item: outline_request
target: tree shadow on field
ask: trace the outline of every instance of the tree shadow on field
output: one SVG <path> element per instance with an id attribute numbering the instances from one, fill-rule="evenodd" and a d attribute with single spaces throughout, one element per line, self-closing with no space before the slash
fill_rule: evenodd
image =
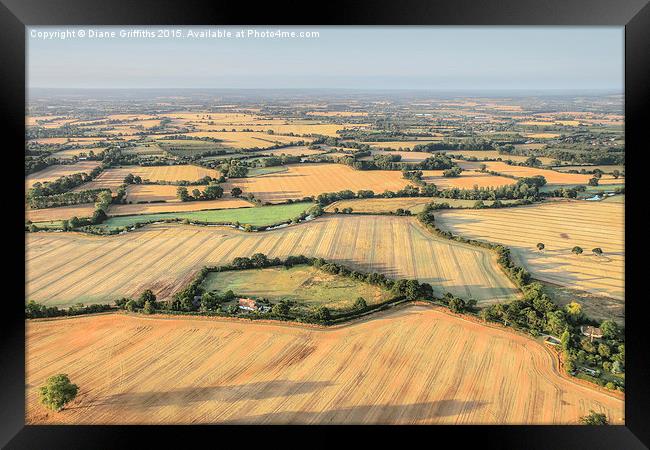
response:
<path id="1" fill-rule="evenodd" d="M 271 424 L 385 424 L 431 422 L 435 423 L 437 418 L 441 418 L 467 414 L 475 410 L 483 408 L 488 403 L 483 401 L 443 400 L 429 402 L 417 403 L 402 405 L 365 405 L 342 408 L 328 409 L 316 412 L 300 411 L 284 411 L 233 418 L 223 423 L 238 424 L 260 423 Z"/>
<path id="2" fill-rule="evenodd" d="M 218 386 L 188 387 L 163 391 L 133 392 L 120 393 L 97 399 L 98 401 L 67 409 L 73 409 L 89 407 L 115 405 L 145 409 L 164 406 L 184 406 L 194 402 L 215 401 L 225 403 L 231 403 L 243 400 L 263 400 L 273 398 L 312 393 L 335 384 L 328 381 L 310 381 L 306 382 L 283 380 L 276 380 L 267 382 L 258 382 L 238 385 Z"/>

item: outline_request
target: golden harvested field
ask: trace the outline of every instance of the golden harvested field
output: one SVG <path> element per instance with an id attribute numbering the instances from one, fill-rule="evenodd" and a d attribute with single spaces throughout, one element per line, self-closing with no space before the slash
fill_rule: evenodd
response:
<path id="1" fill-rule="evenodd" d="M 463 189 L 471 189 L 475 184 L 479 187 L 496 187 L 513 184 L 517 181 L 516 180 L 506 177 L 492 175 L 488 173 L 468 172 L 470 171 L 462 172 L 459 177 L 443 177 L 443 170 L 423 170 L 423 180 L 427 183 L 433 183 L 440 189 L 457 187 Z"/>
<path id="2" fill-rule="evenodd" d="M 91 217 L 95 209 L 93 202 L 88 204 L 82 204 L 52 208 L 38 209 L 26 209 L 26 220 L 29 220 L 33 222 L 54 221 L 61 220 L 68 220 L 75 216 L 79 218 L 86 217 Z"/>
<path id="3" fill-rule="evenodd" d="M 437 197 L 414 197 L 410 198 L 381 198 L 353 199 L 337 201 L 325 207 L 325 211 L 330 212 L 334 212 L 335 207 L 341 210 L 349 207 L 353 209 L 353 213 L 385 213 L 394 212 L 399 208 L 409 210 L 412 214 L 416 214 L 422 211 L 425 205 L 432 202 L 439 203 L 448 203 L 451 208 L 472 208 L 476 202 L 475 200 L 452 199 Z M 484 205 L 491 205 L 493 201 L 484 201 Z M 506 204 L 514 200 L 501 200 Z"/>
<path id="4" fill-rule="evenodd" d="M 130 173 L 136 176 L 140 176 L 143 180 L 172 182 L 184 180 L 189 181 L 195 181 L 209 175 L 214 178 L 219 178 L 221 173 L 216 170 L 192 165 L 173 165 L 171 166 L 126 166 L 108 169 L 104 171 L 96 178 L 92 181 L 84 184 L 75 188 L 76 191 L 89 189 L 106 188 L 116 191 L 119 186 L 123 184 L 125 177 Z"/>
<path id="5" fill-rule="evenodd" d="M 432 202 L 432 198 L 424 197 L 415 197 L 411 198 L 380 198 L 358 199 L 343 200 L 332 203 L 324 209 L 328 212 L 333 212 L 336 207 L 340 210 L 350 207 L 353 208 L 353 212 L 374 213 L 382 213 L 393 212 L 398 208 L 410 210 L 414 214 L 422 211 L 425 205 Z"/>
<path id="6" fill-rule="evenodd" d="M 31 188 L 35 183 L 39 182 L 41 183 L 54 181 L 63 176 L 67 176 L 80 173 L 84 173 L 89 174 L 93 169 L 101 164 L 99 161 L 82 161 L 74 164 L 58 165 L 52 165 L 40 171 L 31 174 L 26 177 L 26 188 Z"/>
<path id="7" fill-rule="evenodd" d="M 129 185 L 127 188 L 127 192 L 126 201 L 134 203 L 145 201 L 149 202 L 154 201 L 168 201 L 180 202 L 176 193 L 178 186 L 172 185 Z M 188 192 L 195 188 L 202 190 L 205 186 L 187 186 Z"/>
<path id="8" fill-rule="evenodd" d="M 495 171 L 499 173 L 505 174 L 517 177 L 530 177 L 538 175 L 544 176 L 548 184 L 586 184 L 594 175 L 584 175 L 580 174 L 564 173 L 553 170 L 529 167 L 525 166 L 519 166 L 509 165 L 503 162 L 486 162 L 487 170 Z"/>
<path id="9" fill-rule="evenodd" d="M 501 243 L 511 248 L 515 257 L 528 268 L 534 277 L 544 281 L 622 300 L 624 296 L 624 203 L 609 202 L 563 201 L 539 205 L 496 210 L 449 210 L 437 212 L 436 223 L 442 228 L 466 237 Z M 590 252 L 594 247 L 601 247 L 604 253 L 600 258 Z M 575 246 L 581 247 L 585 252 L 578 256 L 570 251 Z M 535 247 L 539 241 L 547 247 L 540 253 Z"/>
<path id="10" fill-rule="evenodd" d="M 424 305 L 395 308 L 347 326 L 325 329 L 219 319 L 113 314 L 28 322 L 26 334 L 26 423 L 113 424 L 245 423 L 264 424 L 577 424 L 578 418 L 592 410 L 606 413 L 612 424 L 624 424 L 624 400 L 559 376 L 556 358 L 541 344 L 521 335 L 475 323 Z M 59 413 L 51 413 L 38 403 L 38 388 L 49 375 L 64 372 L 80 387 L 79 396 Z"/>
<path id="11" fill-rule="evenodd" d="M 448 291 L 467 299 L 471 297 L 486 302 L 512 299 L 518 291 L 497 267 L 494 254 L 486 250 L 435 237 L 419 225 L 415 218 L 379 216 L 329 215 L 309 222 L 286 228 L 257 233 L 247 233 L 223 227 L 206 227 L 175 224 L 150 225 L 126 234 L 111 236 L 96 236 L 77 233 L 29 233 L 26 237 L 26 298 L 51 305 L 70 305 L 78 302 L 91 303 L 113 302 L 117 297 L 137 295 L 149 287 L 162 299 L 169 298 L 175 291 L 189 282 L 198 269 L 205 265 L 217 265 L 231 262 L 233 258 L 261 252 L 273 257 L 296 255 L 316 256 L 339 262 L 365 272 L 377 271 L 391 277 L 413 278 L 432 283 L 435 293 L 442 294 Z"/>
<path id="12" fill-rule="evenodd" d="M 232 197 L 223 197 L 225 198 L 203 201 L 181 202 L 174 201 L 165 203 L 135 204 L 115 204 L 110 206 L 108 213 L 111 216 L 117 216 L 141 214 L 148 214 L 168 212 L 181 212 L 207 210 L 241 208 L 245 208 L 254 206 L 250 202 Z"/>
<path id="13" fill-rule="evenodd" d="M 36 126 L 44 128 L 58 128 L 66 124 L 72 123 L 78 121 L 78 119 L 64 116 L 59 116 L 54 115 L 50 116 L 36 116 L 26 117 L 26 125 L 32 127 Z"/>
<path id="14" fill-rule="evenodd" d="M 603 175 L 598 181 L 599 186 L 600 185 L 618 185 L 625 184 L 625 178 L 623 177 L 615 178 L 611 175 Z"/>
<path id="15" fill-rule="evenodd" d="M 280 202 L 290 199 L 300 199 L 307 196 L 316 196 L 322 193 L 339 191 L 349 189 L 354 192 L 364 189 L 369 189 L 379 193 L 388 190 L 396 191 L 409 184 L 408 180 L 403 179 L 401 171 L 384 171 L 380 170 L 364 171 L 359 171 L 342 164 L 316 163 L 318 164 L 307 164 L 289 165 L 287 171 L 248 178 L 234 179 L 223 186 L 225 191 L 229 191 L 232 186 L 240 187 L 244 193 L 253 193 L 255 197 L 265 202 Z"/>

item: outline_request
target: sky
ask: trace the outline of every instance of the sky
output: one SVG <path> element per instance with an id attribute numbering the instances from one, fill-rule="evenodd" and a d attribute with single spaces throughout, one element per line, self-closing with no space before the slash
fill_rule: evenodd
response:
<path id="1" fill-rule="evenodd" d="M 135 27 L 27 27 L 27 83 L 30 88 L 243 88 L 267 89 L 308 88 L 335 89 L 512 90 L 605 90 L 622 92 L 624 76 L 624 27 L 258 27 Z M 251 31 L 318 32 L 316 37 L 270 37 L 248 36 Z M 231 37 L 196 37 L 189 32 L 207 31 L 231 32 Z M 113 37 L 97 37 L 97 31 L 116 33 Z M 122 37 L 119 33 L 134 31 L 133 35 Z M 243 30 L 243 37 L 235 34 Z"/>

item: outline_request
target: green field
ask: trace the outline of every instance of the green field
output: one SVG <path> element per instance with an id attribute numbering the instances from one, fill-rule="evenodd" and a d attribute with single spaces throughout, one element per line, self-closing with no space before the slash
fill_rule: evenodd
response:
<path id="1" fill-rule="evenodd" d="M 218 142 L 198 140 L 180 139 L 176 140 L 172 139 L 161 139 L 157 141 L 159 146 L 173 154 L 176 154 L 184 156 L 199 154 L 213 150 L 222 150 L 226 148 Z"/>
<path id="2" fill-rule="evenodd" d="M 594 186 L 585 186 L 586 190 L 580 194 L 593 194 L 603 192 L 613 192 L 620 188 L 624 188 L 626 184 L 620 183 L 622 184 L 614 184 Z M 576 188 L 583 185 L 571 184 L 561 185 L 545 185 L 540 188 L 540 192 L 546 192 L 553 191 L 557 189 L 566 188 L 564 189 L 572 188 Z"/>
<path id="3" fill-rule="evenodd" d="M 313 267 L 305 265 L 300 265 L 288 269 L 281 267 L 237 271 L 211 272 L 204 281 L 202 287 L 207 291 L 215 291 L 221 293 L 231 290 L 238 295 L 266 298 L 272 302 L 276 302 L 282 299 L 287 299 L 295 301 L 304 307 L 325 306 L 332 309 L 343 309 L 352 307 L 358 297 L 363 297 L 368 305 L 381 303 L 391 298 L 390 292 L 377 286 L 338 275 L 332 275 Z"/>
<path id="4" fill-rule="evenodd" d="M 288 170 L 286 166 L 273 166 L 269 167 L 255 167 L 249 168 L 247 175 L 249 177 L 259 176 L 274 173 L 286 172 Z"/>
<path id="5" fill-rule="evenodd" d="M 139 223 L 148 223 L 170 219 L 187 219 L 191 221 L 214 223 L 233 223 L 237 222 L 254 226 L 265 226 L 277 224 L 294 218 L 311 207 L 313 203 L 304 202 L 298 203 L 248 208 L 213 210 L 185 212 L 177 212 L 111 217 L 100 226 L 111 229 L 134 226 Z"/>
<path id="6" fill-rule="evenodd" d="M 34 225 L 41 229 L 50 229 L 54 230 L 63 228 L 63 222 L 62 220 L 58 220 L 56 221 L 34 222 Z"/>

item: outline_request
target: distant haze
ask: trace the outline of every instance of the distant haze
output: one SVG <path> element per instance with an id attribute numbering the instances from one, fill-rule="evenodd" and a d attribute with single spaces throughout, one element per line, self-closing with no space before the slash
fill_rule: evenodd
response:
<path id="1" fill-rule="evenodd" d="M 624 29 L 620 27 L 257 27 L 164 27 L 165 30 L 180 30 L 184 37 L 189 31 L 224 30 L 235 32 L 243 29 L 319 32 L 316 38 L 229 38 L 119 37 L 120 30 L 144 30 L 154 34 L 162 27 L 35 27 L 27 29 L 28 69 L 28 87 L 33 88 L 140 88 L 279 89 L 333 89 L 394 90 L 407 89 L 476 91 L 495 90 L 602 90 L 622 93 L 624 77 Z M 85 31 L 85 37 L 43 39 L 43 32 L 66 31 Z M 88 30 L 115 31 L 117 38 L 87 38 Z"/>

